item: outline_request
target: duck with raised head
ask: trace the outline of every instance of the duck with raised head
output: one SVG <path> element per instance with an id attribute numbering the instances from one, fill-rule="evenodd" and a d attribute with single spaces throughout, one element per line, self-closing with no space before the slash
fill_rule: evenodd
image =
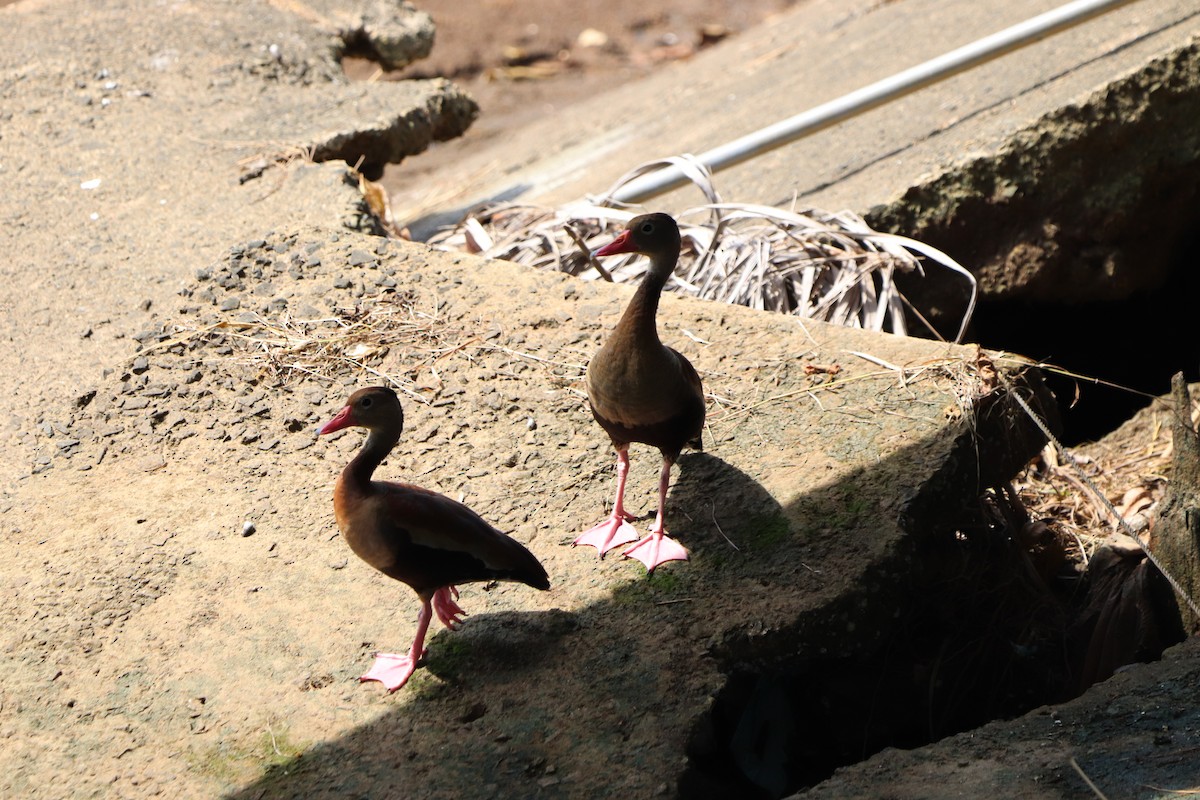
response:
<path id="1" fill-rule="evenodd" d="M 373 667 L 360 679 L 381 681 L 389 691 L 395 691 L 405 684 L 425 655 L 424 642 L 433 614 L 450 630 L 457 629 L 466 613 L 458 604 L 458 584 L 497 580 L 519 582 L 543 591 L 549 588 L 548 574 L 534 555 L 518 542 L 488 523 L 467 506 L 433 491 L 409 484 L 372 480 L 373 473 L 398 442 L 405 418 L 397 395 L 388 387 L 369 387 L 354 392 L 340 412 L 317 432 L 326 435 L 352 426 L 367 428 L 367 441 L 341 473 L 334 491 L 335 519 L 344 538 L 356 555 L 383 574 L 409 585 L 422 601 L 416 633 L 408 654 L 378 653 Z"/>
<path id="2" fill-rule="evenodd" d="M 596 546 L 600 556 L 620 545 L 634 543 L 622 553 L 642 562 L 650 573 L 664 561 L 688 559 L 687 549 L 667 535 L 664 518 L 671 468 L 685 446 L 702 450 L 701 435 L 705 419 L 705 399 L 699 374 L 683 355 L 660 341 L 655 320 L 661 294 L 677 263 L 682 242 L 676 221 L 664 212 L 634 217 L 614 240 L 593 253 L 594 258 L 632 252 L 650 257 L 650 266 L 614 330 L 589 363 L 586 375 L 586 388 L 593 416 L 610 438 L 617 455 L 616 499 L 610 517 L 579 536 L 573 544 Z M 633 441 L 657 447 L 662 455 L 657 513 L 648 535 L 639 539 L 622 504 L 629 467 L 628 447 Z"/>

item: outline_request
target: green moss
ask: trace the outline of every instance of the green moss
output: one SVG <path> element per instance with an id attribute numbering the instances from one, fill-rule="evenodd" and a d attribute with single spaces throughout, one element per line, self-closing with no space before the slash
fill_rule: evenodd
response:
<path id="1" fill-rule="evenodd" d="M 452 676 L 458 673 L 471 658 L 473 649 L 471 641 L 467 638 L 454 636 L 441 636 L 427 657 L 431 667 L 436 667 L 436 674 L 440 676 Z M 418 669 L 417 674 L 422 671 Z"/>
<path id="2" fill-rule="evenodd" d="M 289 775 L 301 767 L 301 757 L 308 745 L 290 739 L 286 725 L 274 724 L 265 726 L 259 734 L 244 741 L 221 741 L 208 747 L 192 751 L 189 758 L 192 768 L 201 773 L 230 784 L 243 783 L 258 776 L 266 780 Z"/>
<path id="3" fill-rule="evenodd" d="M 754 549 L 771 549 L 779 546 L 790 538 L 791 526 L 787 517 L 781 512 L 754 515 L 748 518 L 743 528 L 747 544 Z"/>
<path id="4" fill-rule="evenodd" d="M 649 576 L 630 581 L 615 588 L 613 592 L 613 601 L 619 605 L 634 605 L 672 598 L 686 592 L 691 583 L 690 577 L 685 574 L 666 567 L 660 567 Z"/>

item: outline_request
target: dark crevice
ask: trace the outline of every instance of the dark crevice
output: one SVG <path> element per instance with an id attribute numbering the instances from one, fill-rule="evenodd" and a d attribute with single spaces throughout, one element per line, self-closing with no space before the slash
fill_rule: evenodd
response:
<path id="1" fill-rule="evenodd" d="M 899 553 L 864 579 L 864 591 L 823 610 L 824 620 L 810 627 L 839 628 L 849 643 L 846 652 L 823 654 L 808 646 L 790 658 L 744 659 L 729 663 L 728 680 L 706 716 L 696 723 L 687 746 L 689 766 L 680 780 L 679 797 L 698 800 L 734 797 L 773 799 L 810 787 L 829 777 L 839 767 L 857 763 L 886 748 L 914 749 L 995 720 L 1012 719 L 1040 706 L 1068 701 L 1127 662 L 1157 660 L 1165 648 L 1184 639 L 1172 593 L 1159 573 L 1128 554 L 1107 555 L 1112 568 L 1082 573 L 1053 532 L 1026 522 L 1016 531 L 1010 523 L 1022 513 L 984 515 L 984 509 L 1011 501 L 1001 492 L 990 492 L 971 528 L 931 530 L 906 553 Z M 1133 630 L 1107 624 L 1110 589 L 1142 580 L 1149 584 L 1132 613 L 1140 620 Z M 754 650 L 761 654 L 787 647 L 784 642 L 761 642 Z M 891 610 L 873 621 L 867 608 Z M 783 631 L 778 637 L 794 641 L 795 631 Z"/>
<path id="2" fill-rule="evenodd" d="M 1165 648 L 1184 639 L 1171 589 L 1137 552 L 1100 551 L 1088 569 L 1070 554 L 1074 538 L 1030 517 L 994 458 L 981 454 L 979 442 L 1014 455 L 1035 453 L 1045 440 L 1019 422 L 1022 412 L 1006 393 L 995 393 L 980 400 L 970 435 L 962 435 L 943 465 L 906 504 L 899 517 L 907 535 L 897 550 L 873 562 L 859 582 L 859 590 L 815 611 L 814 618 L 764 637 L 731 639 L 714 652 L 729 678 L 706 716 L 696 722 L 687 746 L 689 765 L 679 782 L 680 797 L 701 800 L 729 797 L 779 798 L 819 783 L 839 767 L 857 763 L 886 748 L 914 749 L 992 721 L 1015 718 L 1039 706 L 1068 701 L 1125 664 L 1158 659 Z M 1054 408 L 1041 405 L 1034 372 L 1028 386 L 1017 387 L 1054 430 L 1061 424 Z"/>
<path id="3" fill-rule="evenodd" d="M 1200 337 L 1194 330 L 1195 298 L 1200 297 L 1200 218 L 1187 236 L 1178 241 L 1164 280 L 1158 287 L 1137 292 L 1121 302 L 1078 304 L 1062 301 L 982 301 L 973 325 L 973 339 L 992 349 L 1002 349 L 1045 361 L 1081 377 L 1048 371 L 1046 381 L 1060 401 L 1063 420 L 1063 440 L 1067 446 L 1097 440 L 1121 425 L 1154 398 L 1168 393 L 1172 374 L 1182 371 L 1189 382 L 1200 380 Z"/>

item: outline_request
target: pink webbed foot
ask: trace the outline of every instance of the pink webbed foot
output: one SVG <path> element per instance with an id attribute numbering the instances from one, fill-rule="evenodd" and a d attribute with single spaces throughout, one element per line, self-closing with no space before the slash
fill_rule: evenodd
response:
<path id="1" fill-rule="evenodd" d="M 652 533 L 624 551 L 622 555 L 642 561 L 650 574 L 659 565 L 667 561 L 676 560 L 688 560 L 688 551 L 676 541 L 663 533 Z"/>
<path id="2" fill-rule="evenodd" d="M 415 660 L 408 655 L 384 653 L 377 653 L 375 662 L 367 672 L 359 678 L 361 682 L 378 681 L 382 683 L 389 692 L 394 692 L 403 687 L 415 670 L 417 665 Z"/>
<path id="3" fill-rule="evenodd" d="M 621 545 L 636 541 L 638 537 L 636 529 L 629 523 L 624 515 L 614 515 L 586 531 L 574 540 L 573 546 L 586 545 L 592 546 L 597 549 L 599 557 L 603 557 L 606 552 Z"/>
<path id="4" fill-rule="evenodd" d="M 432 599 L 433 610 L 444 626 L 451 630 L 457 630 L 464 620 L 460 618 L 468 614 L 455 602 L 459 596 L 459 592 L 455 586 L 447 586 L 436 591 Z"/>

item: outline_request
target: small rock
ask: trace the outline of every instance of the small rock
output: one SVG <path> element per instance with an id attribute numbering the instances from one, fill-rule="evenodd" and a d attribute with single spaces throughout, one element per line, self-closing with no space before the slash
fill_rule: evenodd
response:
<path id="1" fill-rule="evenodd" d="M 256 527 L 253 522 L 248 520 L 243 523 L 241 534 L 244 537 L 248 537 L 252 535 L 256 532 Z"/>
<path id="2" fill-rule="evenodd" d="M 139 461 L 139 468 L 145 472 L 152 472 L 164 468 L 166 464 L 165 460 L 157 456 L 150 456 Z"/>

